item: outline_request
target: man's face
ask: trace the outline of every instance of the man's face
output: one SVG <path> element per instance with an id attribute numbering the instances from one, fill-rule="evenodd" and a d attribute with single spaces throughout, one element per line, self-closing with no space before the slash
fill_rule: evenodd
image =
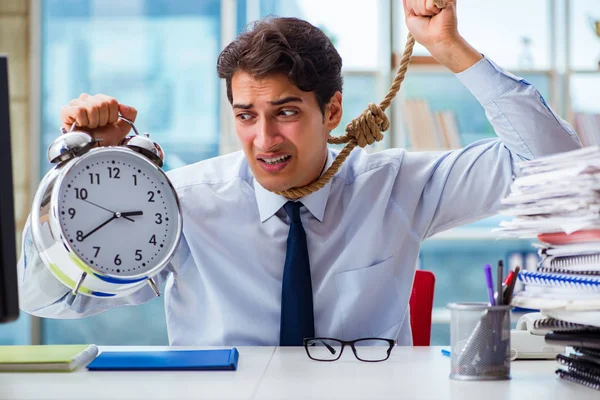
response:
<path id="1" fill-rule="evenodd" d="M 231 83 L 236 131 L 254 176 L 262 186 L 271 191 L 281 191 L 310 184 L 319 177 L 327 158 L 327 139 L 329 132 L 339 124 L 342 114 L 341 95 L 338 91 L 326 105 L 325 116 L 321 112 L 315 94 L 298 89 L 284 74 L 275 74 L 258 79 L 244 72 L 235 72 Z"/>

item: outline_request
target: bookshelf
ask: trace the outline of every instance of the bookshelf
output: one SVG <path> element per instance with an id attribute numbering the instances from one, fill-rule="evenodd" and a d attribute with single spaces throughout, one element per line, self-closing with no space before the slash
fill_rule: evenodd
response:
<path id="1" fill-rule="evenodd" d="M 564 74 L 565 96 L 565 106 L 564 111 L 567 119 L 578 133 L 584 145 L 600 145 L 600 107 L 595 99 L 600 88 L 600 36 L 592 20 L 600 18 L 596 11 L 598 3 L 590 0 L 566 0 L 563 21 L 565 28 L 565 41 L 567 45 L 565 49 L 565 67 Z"/>
<path id="2" fill-rule="evenodd" d="M 429 56 L 416 56 L 416 62 L 412 62 L 409 66 L 397 104 L 394 109 L 393 145 L 417 151 L 442 151 L 460 148 L 479 139 L 497 137 L 485 115 L 483 108 L 452 72 Z M 559 101 L 556 89 L 559 85 L 560 74 L 555 69 L 506 69 L 510 72 L 531 82 L 554 109 L 559 108 Z M 398 57 L 394 56 L 393 63 L 399 62 Z M 393 70 L 398 67 L 393 64 Z"/>

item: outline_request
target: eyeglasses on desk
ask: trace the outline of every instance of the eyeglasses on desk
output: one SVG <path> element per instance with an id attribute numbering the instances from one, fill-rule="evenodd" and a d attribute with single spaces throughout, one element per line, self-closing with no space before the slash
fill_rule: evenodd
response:
<path id="1" fill-rule="evenodd" d="M 358 360 L 366 362 L 377 362 L 384 361 L 388 359 L 397 340 L 382 338 L 362 338 L 350 341 L 345 341 L 333 338 L 312 337 L 302 339 L 308 357 L 316 361 L 337 361 L 341 356 L 345 347 L 348 346 L 352 349 L 354 355 Z"/>

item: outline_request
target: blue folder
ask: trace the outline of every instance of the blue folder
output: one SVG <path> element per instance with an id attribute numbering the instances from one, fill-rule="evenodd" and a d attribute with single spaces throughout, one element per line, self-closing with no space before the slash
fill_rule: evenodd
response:
<path id="1" fill-rule="evenodd" d="M 236 348 L 231 349 L 215 350 L 177 350 L 155 351 L 102 351 L 92 362 L 87 365 L 87 369 L 92 371 L 107 370 L 236 370 L 238 362 L 239 354 Z"/>

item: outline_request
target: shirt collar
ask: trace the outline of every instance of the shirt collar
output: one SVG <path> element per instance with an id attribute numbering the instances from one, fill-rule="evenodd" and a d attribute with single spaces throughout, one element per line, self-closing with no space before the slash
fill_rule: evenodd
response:
<path id="1" fill-rule="evenodd" d="M 253 179 L 256 199 L 260 215 L 261 223 L 264 222 L 272 216 L 290 200 L 285 197 L 266 190 L 256 179 Z M 312 215 L 321 222 L 323 221 L 324 213 L 331 186 L 331 179 L 323 188 L 306 196 L 299 199 Z M 328 151 L 327 160 L 323 173 L 332 165 L 333 161 L 332 151 Z"/>

